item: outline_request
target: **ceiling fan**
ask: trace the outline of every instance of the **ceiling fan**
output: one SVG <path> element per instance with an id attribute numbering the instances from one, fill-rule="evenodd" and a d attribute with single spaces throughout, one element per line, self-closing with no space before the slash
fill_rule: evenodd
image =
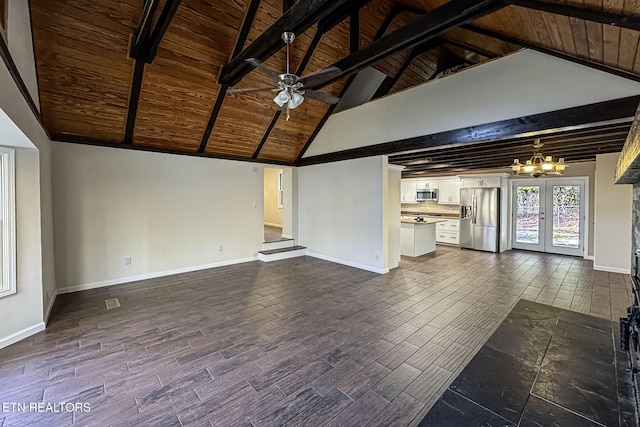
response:
<path id="1" fill-rule="evenodd" d="M 290 60 L 289 45 L 295 40 L 295 34 L 291 32 L 283 32 L 282 39 L 285 43 L 287 48 L 286 57 L 286 72 L 281 74 L 268 68 L 262 62 L 255 58 L 249 58 L 244 61 L 254 66 L 263 74 L 273 80 L 276 87 L 266 88 L 229 88 L 226 93 L 240 93 L 265 91 L 278 92 L 276 96 L 273 100 L 279 108 L 284 108 L 286 112 L 286 120 L 290 119 L 290 110 L 299 106 L 304 100 L 305 96 L 329 104 L 336 104 L 340 99 L 328 93 L 306 88 L 316 86 L 330 80 L 340 74 L 341 70 L 334 66 L 327 67 L 305 76 L 300 77 L 290 72 Z"/>

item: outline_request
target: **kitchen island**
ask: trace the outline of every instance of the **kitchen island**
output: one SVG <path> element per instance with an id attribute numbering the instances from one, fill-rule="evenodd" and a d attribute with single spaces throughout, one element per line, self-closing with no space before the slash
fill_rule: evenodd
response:
<path id="1" fill-rule="evenodd" d="M 434 252 L 436 248 L 436 223 L 446 221 L 442 219 L 425 218 L 421 221 L 418 221 L 414 218 L 410 219 L 401 219 L 401 255 L 405 256 L 414 257 L 420 256 L 429 253 Z"/>

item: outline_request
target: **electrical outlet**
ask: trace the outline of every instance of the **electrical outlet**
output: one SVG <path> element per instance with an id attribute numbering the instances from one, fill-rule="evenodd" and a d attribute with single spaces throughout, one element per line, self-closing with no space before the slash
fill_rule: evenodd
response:
<path id="1" fill-rule="evenodd" d="M 257 167 L 253 167 L 253 172 L 258 172 L 259 170 L 259 168 Z"/>
<path id="2" fill-rule="evenodd" d="M 219 253 L 220 252 L 223 252 L 223 245 L 220 245 L 218 248 Z"/>
<path id="3" fill-rule="evenodd" d="M 379 259 L 379 255 L 375 255 L 375 260 L 378 261 Z"/>
<path id="4" fill-rule="evenodd" d="M 256 208 L 257 207 L 257 203 L 255 202 L 253 202 L 253 208 Z"/>
<path id="5" fill-rule="evenodd" d="M 130 257 L 126 257 L 124 260 L 125 265 L 131 265 L 132 263 L 132 258 Z"/>

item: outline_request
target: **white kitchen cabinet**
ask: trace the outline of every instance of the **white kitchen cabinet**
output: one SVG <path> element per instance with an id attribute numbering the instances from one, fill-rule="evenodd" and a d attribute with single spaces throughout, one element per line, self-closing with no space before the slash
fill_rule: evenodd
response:
<path id="1" fill-rule="evenodd" d="M 460 203 L 460 180 L 456 178 L 456 179 L 439 180 L 438 204 L 456 204 L 456 205 Z"/>
<path id="2" fill-rule="evenodd" d="M 401 222 L 401 255 L 406 256 L 415 257 L 436 251 L 436 224 L 427 222 L 417 222 L 413 223 Z"/>
<path id="3" fill-rule="evenodd" d="M 443 243 L 455 245 L 459 244 L 459 219 L 447 219 L 446 221 L 437 223 L 436 226 L 436 243 Z"/>
<path id="4" fill-rule="evenodd" d="M 417 181 L 417 189 L 438 189 L 439 187 L 439 181 L 437 180 L 423 180 L 421 181 Z"/>
<path id="5" fill-rule="evenodd" d="M 417 181 L 401 180 L 401 203 L 417 203 L 416 199 L 417 185 Z"/>
<path id="6" fill-rule="evenodd" d="M 497 176 L 489 176 L 485 177 L 460 177 L 460 188 L 483 188 L 481 187 L 490 188 L 499 188 L 501 185 L 501 177 Z"/>

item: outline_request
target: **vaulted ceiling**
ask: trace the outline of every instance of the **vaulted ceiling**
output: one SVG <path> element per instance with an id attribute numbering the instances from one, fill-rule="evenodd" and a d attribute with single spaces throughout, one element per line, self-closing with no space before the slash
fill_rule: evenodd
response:
<path id="1" fill-rule="evenodd" d="M 296 165 L 334 107 L 308 98 L 285 120 L 272 101 L 273 93 L 227 93 L 228 88 L 262 87 L 272 85 L 268 78 L 242 61 L 243 54 L 253 54 L 272 70 L 285 70 L 285 51 L 278 37 L 283 29 L 301 28 L 291 48 L 292 68 L 298 75 L 311 73 L 334 64 L 344 71 L 339 79 L 317 87 L 338 97 L 347 89 L 356 71 L 370 65 L 386 76 L 373 98 L 397 92 L 459 70 L 528 47 L 640 81 L 639 28 L 640 1 L 620 0 L 471 1 L 465 0 L 371 0 L 323 2 L 319 0 L 119 0 L 30 0 L 31 15 L 42 119 L 53 140 L 192 155 Z M 613 132 L 618 139 L 624 128 L 603 129 L 598 140 L 598 128 L 586 135 L 589 153 L 618 149 L 618 145 L 607 142 Z M 576 133 L 558 131 L 552 142 L 560 146 L 580 138 Z M 506 158 L 513 158 L 515 144 L 494 147 Z M 418 153 L 407 157 L 397 157 L 398 161 L 420 166 Z M 583 153 L 576 153 L 575 160 L 585 160 L 586 147 Z M 595 140 L 606 141 L 594 149 Z M 431 172 L 423 166 L 418 172 Z"/>

